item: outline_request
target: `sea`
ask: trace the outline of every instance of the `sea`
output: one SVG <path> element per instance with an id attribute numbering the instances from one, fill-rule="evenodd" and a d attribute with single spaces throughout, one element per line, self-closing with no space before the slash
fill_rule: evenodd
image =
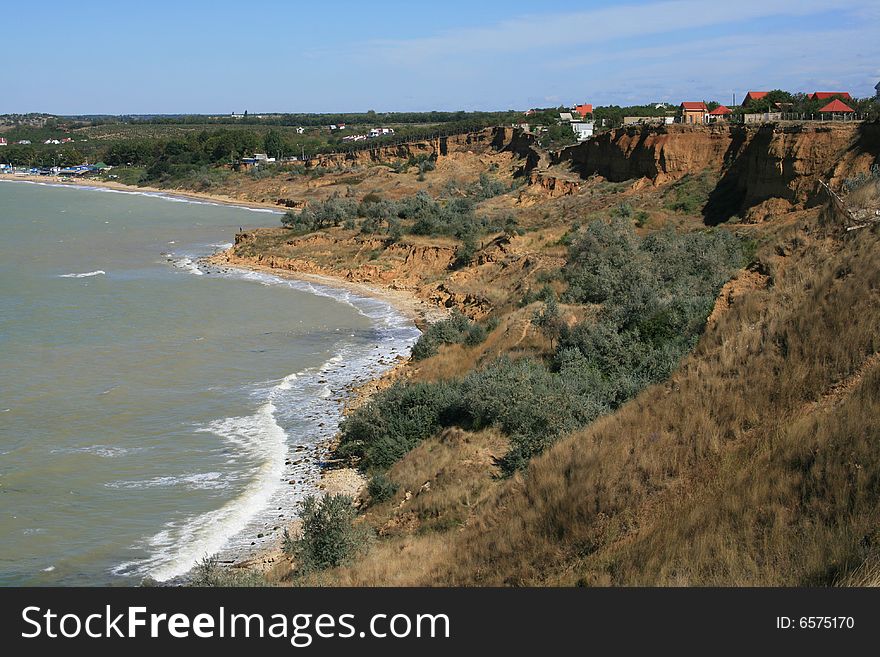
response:
<path id="1" fill-rule="evenodd" d="M 419 333 L 411 320 L 385 301 L 340 287 L 206 265 L 201 259 L 231 245 L 238 230 L 279 223 L 277 213 L 159 194 L 0 180 L 0 585 L 137 585 L 147 580 L 177 584 L 200 561 L 216 554 L 222 562 L 240 559 L 275 543 L 306 495 L 315 494 L 326 443 L 335 433 L 351 386 L 376 377 L 409 351 Z"/>

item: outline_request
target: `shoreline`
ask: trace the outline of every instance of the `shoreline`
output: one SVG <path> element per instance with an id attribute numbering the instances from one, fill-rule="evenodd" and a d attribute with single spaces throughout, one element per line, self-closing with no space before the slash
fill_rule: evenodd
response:
<path id="1" fill-rule="evenodd" d="M 231 248 L 203 258 L 199 261 L 221 269 L 264 273 L 283 279 L 314 283 L 333 288 L 347 290 L 362 296 L 372 298 L 387 304 L 412 322 L 421 331 L 430 323 L 447 316 L 448 311 L 432 304 L 405 290 L 385 288 L 332 276 L 287 270 L 254 263 L 228 260 Z M 339 441 L 340 434 L 338 425 L 330 438 L 316 442 L 315 447 L 319 456 L 319 475 L 314 484 L 320 494 L 342 494 L 357 499 L 367 484 L 367 478 L 355 468 L 335 466 L 329 458 Z M 341 419 L 368 402 L 371 397 L 400 378 L 407 376 L 406 369 L 410 361 L 410 356 L 399 356 L 387 369 L 363 382 L 351 382 L 337 393 L 342 397 L 340 412 Z M 290 562 L 282 550 L 282 532 L 271 545 L 260 547 L 252 553 L 220 561 L 223 567 L 241 570 L 252 570 L 275 577 L 282 576 L 289 571 Z M 293 535 L 302 524 L 298 518 L 287 523 L 285 528 Z"/>
<path id="2" fill-rule="evenodd" d="M 302 281 L 343 289 L 387 303 L 412 320 L 421 331 L 429 324 L 445 318 L 449 313 L 448 309 L 432 304 L 414 293 L 404 289 L 384 287 L 331 275 L 299 271 L 250 262 L 242 258 L 229 255 L 234 247 L 231 247 L 201 259 L 213 266 L 218 267 L 270 274 L 283 279 Z"/>
<path id="3" fill-rule="evenodd" d="M 317 494 L 344 494 L 357 499 L 368 481 L 356 468 L 341 467 L 330 459 L 340 437 L 339 422 L 378 392 L 399 378 L 407 375 L 406 368 L 410 361 L 409 355 L 398 355 L 393 361 L 376 363 L 376 370 L 364 379 L 342 383 L 334 393 L 339 399 L 338 419 L 330 435 L 317 436 L 309 449 L 317 470 L 315 478 L 307 486 Z M 243 262 L 227 256 L 233 252 L 231 248 L 198 258 L 196 263 L 223 270 L 265 273 L 281 279 L 302 281 L 349 292 L 384 303 L 422 331 L 428 323 L 447 316 L 449 311 L 421 298 L 413 292 L 355 281 L 332 275 L 293 271 L 256 263 Z M 276 206 L 238 201 L 232 198 L 213 195 L 181 193 L 150 187 L 139 187 L 104 181 L 63 181 L 50 176 L 0 174 L 0 181 L 18 182 L 59 187 L 70 187 L 88 191 L 98 191 L 102 188 L 134 194 L 148 194 L 258 210 L 270 209 L 279 214 L 285 212 Z M 225 547 L 217 552 L 224 568 L 251 569 L 266 573 L 273 570 L 289 568 L 289 561 L 281 550 L 282 533 L 278 532 L 271 542 L 256 546 L 252 551 L 232 546 Z M 300 521 L 296 517 L 285 525 L 292 533 L 300 527 Z M 192 569 L 172 579 L 184 584 L 191 575 Z"/>
<path id="4" fill-rule="evenodd" d="M 249 200 L 241 200 L 230 196 L 189 190 L 168 189 L 149 186 L 142 186 L 130 185 L 113 181 L 86 179 L 77 180 L 65 179 L 55 176 L 44 176 L 28 174 L 22 175 L 0 173 L 0 181 L 23 182 L 53 186 L 89 189 L 101 188 L 121 192 L 161 195 L 206 203 L 232 206 L 256 210 L 271 210 L 283 215 L 287 209 L 276 204 Z"/>

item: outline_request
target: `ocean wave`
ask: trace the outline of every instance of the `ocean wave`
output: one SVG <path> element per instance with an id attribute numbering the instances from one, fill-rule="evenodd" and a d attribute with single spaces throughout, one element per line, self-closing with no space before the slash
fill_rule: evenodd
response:
<path id="1" fill-rule="evenodd" d="M 70 454 L 83 453 L 95 455 L 104 458 L 115 458 L 127 454 L 130 450 L 126 448 L 101 445 L 92 445 L 83 447 L 54 449 L 49 452 L 52 454 Z"/>
<path id="2" fill-rule="evenodd" d="M 61 278 L 83 278 L 92 277 L 100 275 L 106 275 L 106 272 L 103 270 L 96 270 L 91 272 L 79 273 L 74 273 L 62 274 L 58 276 Z"/>
<path id="3" fill-rule="evenodd" d="M 254 384 L 259 406 L 253 415 L 220 419 L 198 427 L 198 431 L 213 433 L 231 448 L 230 464 L 245 461 L 253 465 L 246 475 L 251 480 L 241 492 L 218 509 L 167 523 L 154 535 L 135 546 L 148 554 L 146 558 L 121 564 L 111 571 L 118 575 L 149 575 L 159 581 L 168 581 L 184 575 L 205 556 L 219 553 L 226 559 L 235 559 L 251 554 L 277 540 L 280 528 L 295 517 L 298 504 L 307 494 L 317 494 L 322 446 L 335 434 L 342 417 L 342 407 L 351 387 L 370 380 L 389 368 L 396 357 L 406 354 L 420 333 L 413 323 L 385 301 L 359 295 L 351 290 L 242 270 L 231 270 L 222 275 L 269 285 L 281 285 L 348 304 L 370 320 L 376 335 L 369 344 L 346 342 L 322 365 L 302 370 L 270 382 Z"/>
<path id="4" fill-rule="evenodd" d="M 224 480 L 224 475 L 219 472 L 210 472 L 173 476 L 162 476 L 144 480 L 118 481 L 105 484 L 108 488 L 123 489 L 138 489 L 184 487 L 194 490 L 220 490 L 228 487 L 228 481 Z"/>
<path id="5" fill-rule="evenodd" d="M 218 552 L 228 540 L 245 528 L 252 517 L 266 506 L 278 486 L 283 471 L 286 454 L 286 434 L 274 417 L 275 406 L 268 401 L 251 416 L 227 418 L 213 422 L 201 429 L 215 434 L 249 454 L 263 459 L 253 478 L 242 493 L 218 509 L 180 521 L 168 522 L 163 529 L 140 546 L 151 553 L 147 559 L 123 564 L 112 570 L 115 574 L 126 575 L 148 573 L 158 581 L 166 581 L 186 573 L 203 557 Z"/>

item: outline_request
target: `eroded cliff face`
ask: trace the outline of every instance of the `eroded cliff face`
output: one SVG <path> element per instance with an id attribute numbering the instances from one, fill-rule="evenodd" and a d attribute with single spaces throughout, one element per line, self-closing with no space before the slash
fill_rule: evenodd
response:
<path id="1" fill-rule="evenodd" d="M 598 175 L 615 182 L 646 178 L 659 185 L 708 170 L 718 174 L 719 182 L 704 210 L 709 222 L 722 221 L 737 213 L 746 214 L 750 209 L 771 199 L 780 199 L 790 207 L 805 207 L 815 202 L 817 182 L 820 178 L 836 188 L 845 178 L 870 170 L 871 165 L 880 161 L 880 123 L 817 123 L 816 124 L 745 126 L 696 126 L 629 127 L 611 131 L 582 144 L 565 149 L 554 158 L 552 165 L 567 165 L 583 177 Z"/>
<path id="2" fill-rule="evenodd" d="M 263 228 L 237 233 L 233 247 L 208 258 L 214 265 L 265 268 L 277 271 L 322 276 L 394 290 L 405 291 L 434 307 L 458 309 L 472 318 L 481 319 L 512 297 L 520 298 L 530 289 L 540 289 L 539 275 L 543 272 L 557 270 L 564 264 L 564 259 L 534 252 L 512 243 L 508 236 L 485 237 L 473 262 L 467 267 L 455 269 L 456 245 L 450 240 L 431 241 L 418 239 L 390 244 L 382 237 L 327 231 L 292 237 L 284 228 Z"/>
<path id="3" fill-rule="evenodd" d="M 541 155 L 534 147 L 534 140 L 532 136 L 511 128 L 489 128 L 475 132 L 432 139 L 393 146 L 378 147 L 347 153 L 328 154 L 309 161 L 309 167 L 342 168 L 408 159 L 423 156 L 428 156 L 437 158 L 454 153 L 467 152 L 479 154 L 492 150 L 498 152 L 509 152 L 525 160 L 522 169 L 525 172 L 538 165 Z"/>

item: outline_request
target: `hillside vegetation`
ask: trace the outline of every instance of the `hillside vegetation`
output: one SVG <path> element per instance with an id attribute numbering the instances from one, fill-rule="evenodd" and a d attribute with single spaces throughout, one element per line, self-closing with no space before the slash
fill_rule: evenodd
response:
<path id="1" fill-rule="evenodd" d="M 370 476 L 354 524 L 379 536 L 367 549 L 339 564 L 297 575 L 294 582 L 339 585 L 828 585 L 864 582 L 880 555 L 880 229 L 873 218 L 880 147 L 876 124 L 801 131 L 756 129 L 737 142 L 733 133 L 707 129 L 645 131 L 637 145 L 628 129 L 555 159 L 515 139 L 460 143 L 429 171 L 393 172 L 392 165 L 376 164 L 376 172 L 337 197 L 318 187 L 305 198 L 305 210 L 286 219 L 294 227 L 252 231 L 239 236 L 228 262 L 331 275 L 402 289 L 458 312 L 426 329 L 402 375 L 345 419 L 336 455 Z M 859 211 L 843 209 L 816 185 L 816 178 L 830 182 Z M 503 186 L 489 196 L 473 192 L 488 173 Z M 459 254 L 470 239 L 470 257 L 463 263 Z M 430 230 L 413 230 L 426 217 Z"/>

